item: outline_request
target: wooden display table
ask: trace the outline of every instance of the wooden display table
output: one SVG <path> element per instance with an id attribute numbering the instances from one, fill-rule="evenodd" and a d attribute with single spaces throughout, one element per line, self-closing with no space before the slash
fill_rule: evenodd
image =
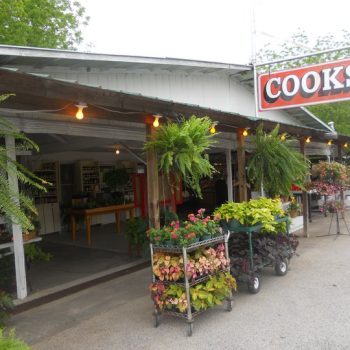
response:
<path id="1" fill-rule="evenodd" d="M 134 203 L 129 204 L 108 206 L 89 209 L 71 209 L 69 212 L 70 216 L 71 230 L 72 240 L 75 241 L 76 239 L 76 216 L 83 216 L 85 222 L 86 228 L 86 232 L 87 244 L 91 246 L 91 220 L 93 216 L 95 216 L 110 213 L 115 213 L 116 227 L 117 233 L 120 233 L 120 212 L 124 211 L 128 211 L 131 219 L 134 215 Z"/>

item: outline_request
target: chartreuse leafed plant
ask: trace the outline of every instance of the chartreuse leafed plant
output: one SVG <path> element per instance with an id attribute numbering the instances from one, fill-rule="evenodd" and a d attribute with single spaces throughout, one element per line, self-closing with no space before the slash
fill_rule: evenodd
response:
<path id="1" fill-rule="evenodd" d="M 8 179 L 8 172 L 14 172 L 17 176 L 22 188 L 33 188 L 45 191 L 45 186 L 46 182 L 36 176 L 21 164 L 7 156 L 6 147 L 4 143 L 0 143 L 0 215 L 5 217 L 10 220 L 21 225 L 23 230 L 29 230 L 33 229 L 33 225 L 30 219 L 31 214 L 36 214 L 37 212 L 31 198 L 23 191 L 19 193 L 15 193 L 9 184 Z M 0 137 L 4 140 L 6 136 L 14 137 L 15 141 L 15 151 L 26 150 L 33 150 L 38 151 L 38 147 L 33 141 L 28 138 L 14 126 L 6 120 L 0 118 Z M 10 95 L 2 95 L 0 98 L 0 102 L 7 98 Z"/>
<path id="2" fill-rule="evenodd" d="M 247 226 L 262 225 L 262 231 L 274 233 L 283 232 L 286 230 L 286 225 L 284 222 L 280 223 L 276 221 L 276 217 L 281 217 L 286 215 L 282 207 L 280 199 L 272 199 L 263 197 L 258 199 L 252 199 L 247 202 L 238 203 L 232 202 L 225 203 L 215 210 L 214 214 L 224 220 L 228 222 L 235 219 L 241 226 Z"/>
<path id="3" fill-rule="evenodd" d="M 231 274 L 227 272 L 223 272 L 214 276 L 210 276 L 206 282 L 200 283 L 190 288 L 191 306 L 197 311 L 205 310 L 216 305 L 221 305 L 225 298 L 230 298 L 232 291 L 236 291 L 237 287 L 235 278 L 231 276 Z M 188 309 L 188 302 L 184 288 L 180 285 L 173 284 L 167 285 L 157 282 L 150 285 L 151 297 L 158 309 L 161 310 L 166 309 L 183 313 Z"/>
<path id="4" fill-rule="evenodd" d="M 159 127 L 153 140 L 146 142 L 145 149 L 152 149 L 157 152 L 159 159 L 159 169 L 168 175 L 173 174 L 184 181 L 186 186 L 191 187 L 198 197 L 202 197 L 200 185 L 200 179 L 207 177 L 211 177 L 216 169 L 210 164 L 207 152 L 216 141 L 212 138 L 216 135 L 210 133 L 209 131 L 213 123 L 208 117 L 199 118 L 194 115 L 188 119 L 182 119 L 179 123 L 169 122 Z"/>
<path id="5" fill-rule="evenodd" d="M 254 150 L 248 164 L 248 176 L 250 180 L 254 185 L 257 191 L 262 184 L 266 193 L 272 197 L 289 194 L 292 184 L 295 184 L 304 189 L 305 178 L 309 170 L 309 161 L 299 152 L 293 149 L 291 144 L 294 140 L 288 139 L 283 142 L 279 136 L 279 124 L 269 133 L 264 132 L 262 124 L 257 129 L 256 134 L 252 139 L 254 146 Z"/>
<path id="6" fill-rule="evenodd" d="M 30 347 L 24 343 L 24 342 L 17 338 L 16 338 L 14 330 L 11 330 L 8 335 L 5 335 L 3 330 L 0 327 L 0 350 L 30 350 Z"/>

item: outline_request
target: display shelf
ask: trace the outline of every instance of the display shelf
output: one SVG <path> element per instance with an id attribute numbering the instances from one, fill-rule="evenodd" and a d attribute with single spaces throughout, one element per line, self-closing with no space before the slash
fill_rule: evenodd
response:
<path id="1" fill-rule="evenodd" d="M 187 335 L 191 336 L 193 332 L 193 326 L 194 318 L 211 308 L 205 310 L 195 311 L 192 306 L 190 292 L 190 288 L 200 283 L 207 281 L 212 276 L 216 276 L 223 272 L 230 272 L 230 267 L 216 271 L 192 281 L 190 281 L 185 273 L 182 282 L 164 281 L 157 279 L 153 272 L 154 260 L 154 252 L 160 252 L 169 253 L 182 256 L 183 260 L 184 272 L 188 265 L 188 253 L 192 252 L 200 248 L 204 248 L 223 243 L 225 248 L 225 257 L 229 261 L 228 244 L 230 233 L 206 240 L 194 243 L 186 247 L 174 247 L 150 244 L 152 271 L 152 279 L 153 283 L 158 283 L 166 286 L 175 285 L 182 287 L 186 295 L 187 303 L 187 307 L 186 312 L 181 312 L 167 309 L 159 310 L 155 304 L 154 314 L 153 312 L 154 320 L 154 326 L 158 327 L 161 315 L 167 315 L 181 318 L 187 321 L 188 328 L 187 329 Z M 232 310 L 232 291 L 226 299 L 227 304 L 226 308 L 228 312 Z"/>
<path id="2" fill-rule="evenodd" d="M 198 248 L 213 245 L 220 243 L 224 243 L 225 241 L 225 235 L 221 235 L 216 237 L 203 241 L 196 242 L 187 246 L 186 249 L 187 252 L 191 252 L 198 249 Z M 159 251 L 178 254 L 183 252 L 183 247 L 175 247 L 163 245 L 153 245 L 153 250 L 158 252 Z"/>
<path id="3" fill-rule="evenodd" d="M 206 282 L 211 276 L 215 276 L 221 274 L 219 273 L 227 272 L 227 270 L 221 269 L 220 270 L 213 272 L 215 273 L 208 274 L 194 280 L 190 281 L 189 282 L 189 286 L 191 287 L 196 285 L 200 283 Z M 162 281 L 158 279 L 155 279 L 154 283 L 160 283 L 165 285 L 169 285 L 171 284 L 180 286 L 185 287 L 185 281 L 180 281 L 182 282 L 176 281 L 177 282 L 171 281 Z"/>
<path id="4" fill-rule="evenodd" d="M 75 164 L 75 186 L 77 191 L 80 192 L 89 193 L 100 190 L 100 170 L 98 162 L 92 161 L 80 161 Z"/>
<path id="5" fill-rule="evenodd" d="M 57 162 L 45 162 L 41 164 L 40 168 L 34 171 L 35 175 L 49 183 L 49 184 L 45 185 L 47 191 L 45 192 L 37 191 L 34 196 L 34 200 L 36 204 L 55 203 L 59 201 L 59 167 Z"/>

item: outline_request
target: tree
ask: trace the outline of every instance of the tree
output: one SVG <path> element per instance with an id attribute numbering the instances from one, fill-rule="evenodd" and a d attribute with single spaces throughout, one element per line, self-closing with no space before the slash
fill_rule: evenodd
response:
<path id="1" fill-rule="evenodd" d="M 300 31 L 292 35 L 291 40 L 282 44 L 279 50 L 273 49 L 270 44 L 264 47 L 258 54 L 258 60 L 262 62 L 267 62 L 283 58 L 287 58 L 319 51 L 335 48 L 340 48 L 350 46 L 350 32 L 344 30 L 341 39 L 336 38 L 332 33 L 324 36 L 319 36 L 313 44 L 304 31 Z M 307 107 L 310 111 L 326 123 L 331 121 L 335 121 L 335 126 L 337 131 L 342 134 L 350 135 L 350 126 L 349 122 L 350 108 L 350 101 L 322 104 Z M 290 68 L 336 60 L 350 56 L 350 49 L 346 49 L 330 53 L 279 63 L 272 66 L 265 66 L 258 69 L 261 71 L 286 69 Z"/>
<path id="2" fill-rule="evenodd" d="M 37 211 L 30 196 L 26 193 L 26 189 L 30 188 L 39 190 L 45 190 L 44 186 L 46 182 L 36 176 L 21 164 L 14 160 L 8 157 L 6 148 L 3 143 L 0 143 L 0 215 L 13 222 L 21 225 L 23 230 L 33 229 L 32 218 L 37 215 Z M 15 150 L 34 150 L 38 151 L 38 146 L 32 141 L 19 131 L 10 123 L 4 119 L 0 119 L 0 139 L 4 140 L 7 136 L 14 137 L 15 141 Z M 19 193 L 15 193 L 9 183 L 7 174 L 14 172 L 17 176 L 22 189 Z M 7 94 L 0 96 L 0 102 L 9 97 Z"/>
<path id="3" fill-rule="evenodd" d="M 78 1 L 66 0 L 0 0 L 0 44 L 28 46 L 52 48 L 67 49 L 74 49 L 82 40 L 81 26 L 88 24 L 89 17 L 85 16 L 85 9 Z"/>

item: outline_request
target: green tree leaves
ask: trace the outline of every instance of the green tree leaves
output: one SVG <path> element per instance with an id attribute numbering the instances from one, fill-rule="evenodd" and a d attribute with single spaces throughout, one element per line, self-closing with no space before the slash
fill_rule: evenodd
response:
<path id="1" fill-rule="evenodd" d="M 350 32 L 344 29 L 341 39 L 332 34 L 318 37 L 313 44 L 305 31 L 300 31 L 292 35 L 291 40 L 282 44 L 279 50 L 267 46 L 258 53 L 258 60 L 262 62 L 267 62 L 282 58 L 288 58 L 310 53 L 314 50 L 315 52 L 334 48 L 340 48 L 350 46 Z M 306 107 L 324 122 L 334 121 L 336 129 L 339 133 L 343 134 L 350 135 L 350 125 L 349 121 L 350 109 L 350 102 L 337 102 L 329 104 L 322 104 Z M 345 49 L 325 54 L 284 62 L 270 66 L 264 66 L 259 69 L 261 71 L 272 71 L 297 67 L 341 59 L 350 56 L 350 49 Z"/>
<path id="2" fill-rule="evenodd" d="M 0 0 L 0 44 L 28 46 L 52 48 L 69 49 L 74 49 L 76 45 L 82 41 L 82 34 L 80 28 L 88 23 L 89 17 L 85 16 L 85 10 L 78 1 L 64 0 Z"/>

